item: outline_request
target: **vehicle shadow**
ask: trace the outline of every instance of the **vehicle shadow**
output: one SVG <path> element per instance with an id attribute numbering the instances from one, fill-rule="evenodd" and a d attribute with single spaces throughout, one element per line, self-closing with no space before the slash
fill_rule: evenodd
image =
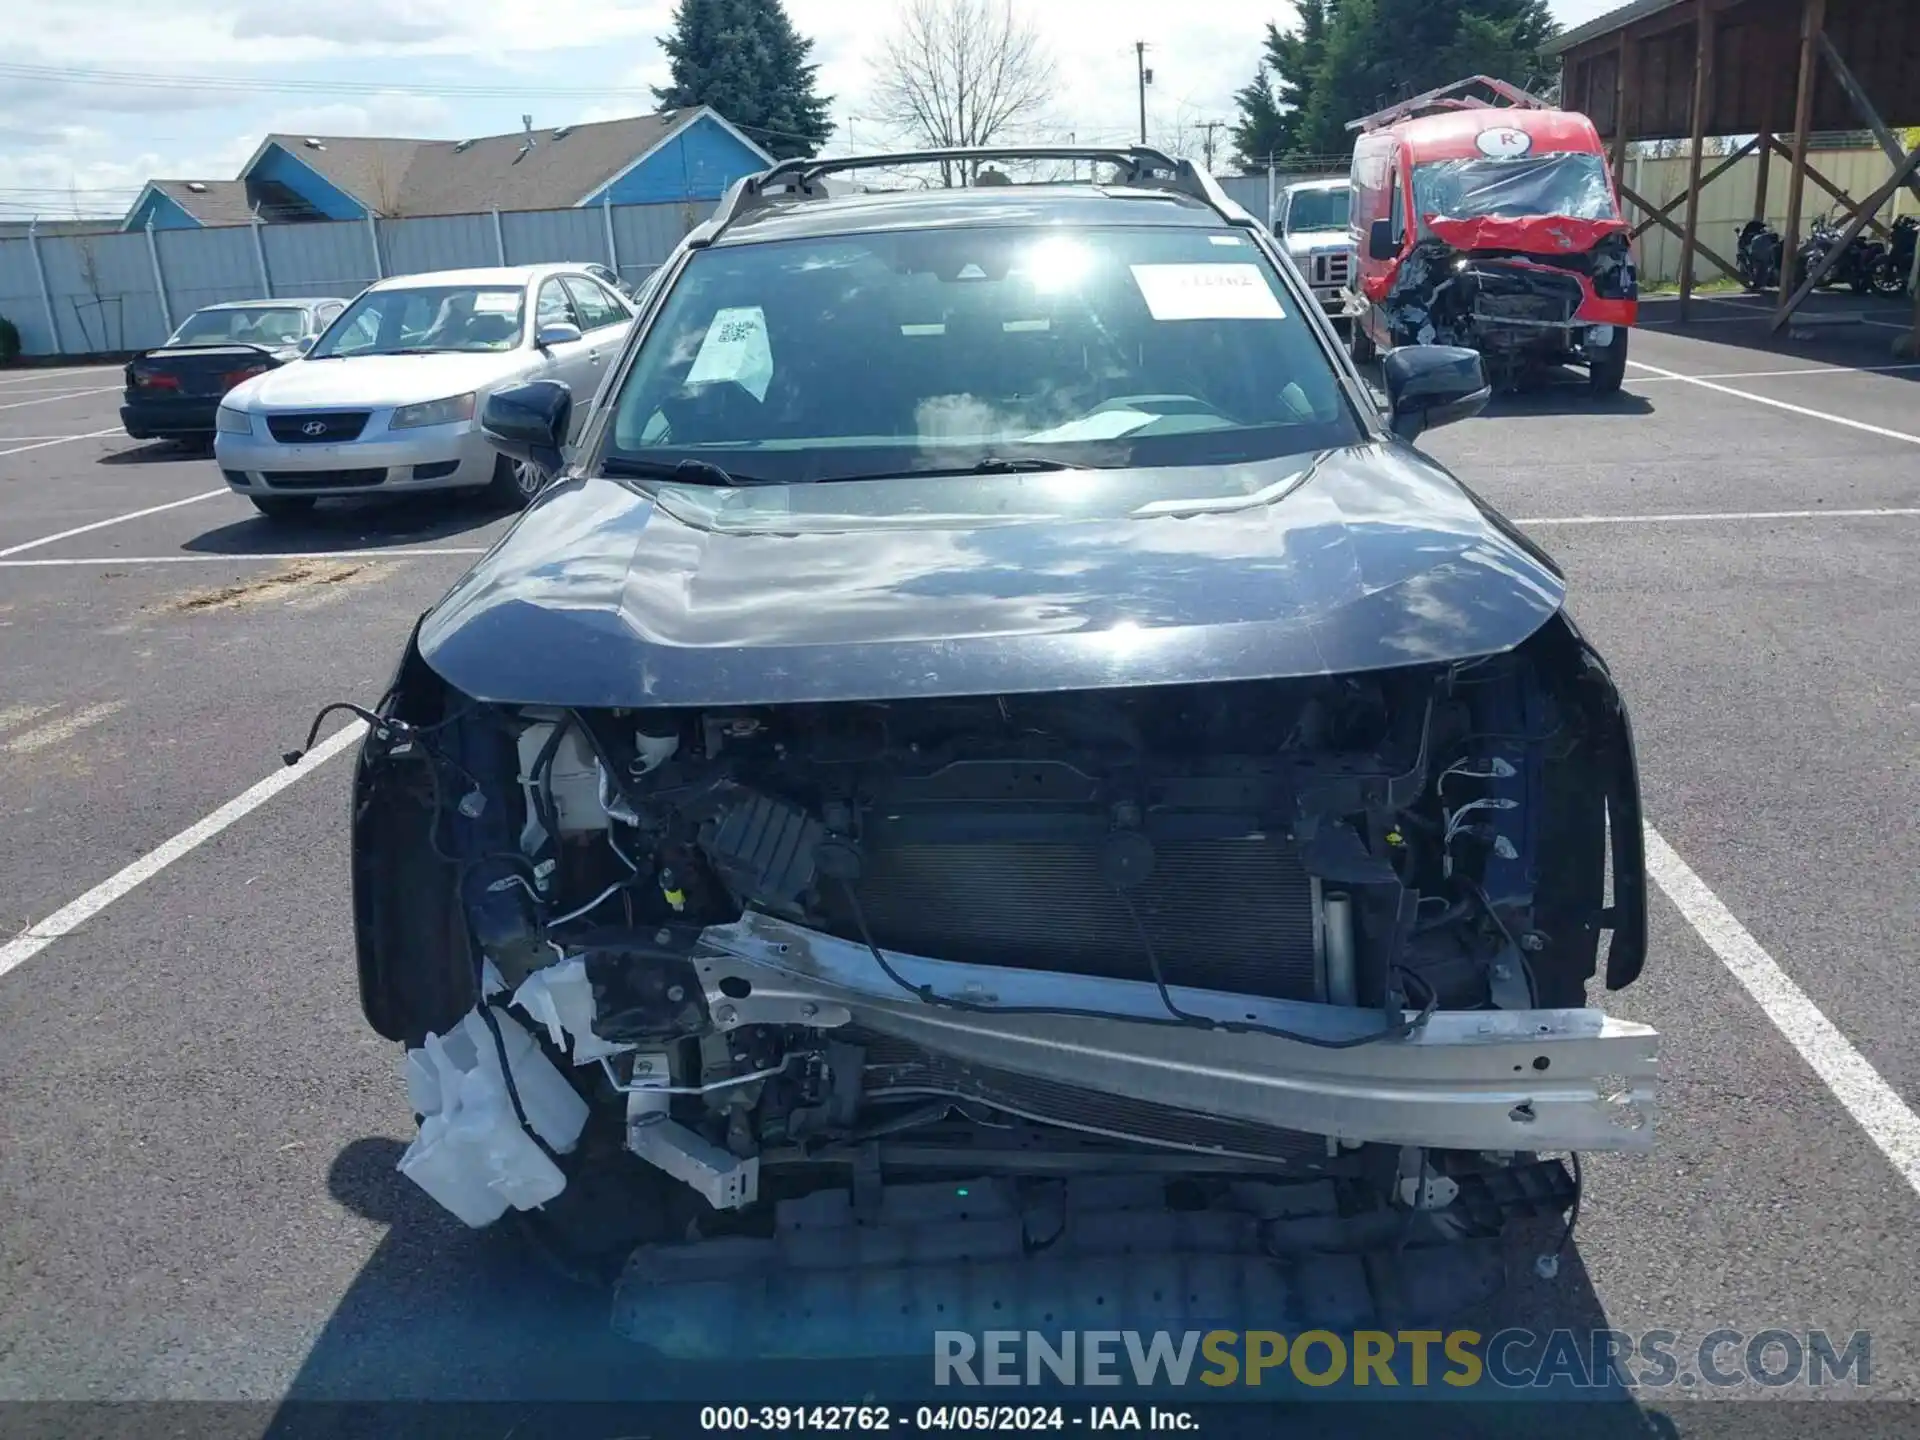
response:
<path id="1" fill-rule="evenodd" d="M 306 516 L 270 521 L 257 515 L 211 529 L 186 542 L 182 548 L 193 553 L 232 555 L 359 550 L 411 546 L 434 541 L 460 541 L 481 546 L 492 542 L 492 534 L 479 534 L 508 516 L 496 507 L 456 494 L 393 498 L 377 497 L 323 500 Z"/>
<path id="2" fill-rule="evenodd" d="M 105 466 L 120 466 L 191 462 L 210 462 L 213 454 L 211 443 L 188 440 L 157 440 L 140 442 L 130 449 L 111 451 L 98 457 L 95 463 Z"/>
<path id="3" fill-rule="evenodd" d="M 1651 397 L 1632 390 L 1633 376 L 1629 376 L 1624 388 L 1608 395 L 1594 395 L 1583 373 L 1562 369 L 1550 373 L 1521 388 L 1496 391 L 1480 418 L 1493 419 L 1527 416 L 1553 416 L 1575 414 L 1610 415 L 1644 415 L 1653 413 L 1657 407 Z"/>
<path id="4" fill-rule="evenodd" d="M 1594 395 L 1589 389 L 1585 373 L 1565 366 L 1554 368 L 1513 389 L 1496 388 L 1488 404 L 1476 418 L 1489 419 L 1528 415 L 1605 414 L 1643 415 L 1653 413 L 1656 407 L 1651 397 L 1633 391 L 1631 374 L 1624 388 L 1609 395 Z M 1361 367 L 1361 374 L 1384 410 L 1387 396 L 1378 362 Z"/>
<path id="5" fill-rule="evenodd" d="M 1773 358 L 1844 367 L 1879 367 L 1920 359 L 1920 355 L 1896 352 L 1896 343 L 1910 332 L 1914 312 L 1912 300 L 1818 291 L 1780 331 L 1770 325 L 1778 297 L 1775 291 L 1696 295 L 1692 312 L 1684 323 L 1680 320 L 1677 297 L 1654 297 L 1641 301 L 1639 326 L 1654 335 L 1679 337 L 1745 350 Z M 1920 381 L 1920 369 L 1881 370 L 1897 378 Z"/>
<path id="6" fill-rule="evenodd" d="M 423 1434 L 451 1401 L 481 1407 L 487 1434 L 579 1434 L 589 1419 L 605 1433 L 683 1433 L 677 1428 L 606 1429 L 585 1402 L 614 1406 L 609 1416 L 646 1402 L 760 1404 L 906 1402 L 1141 1403 L 1150 1399 L 1207 1405 L 1206 1435 L 1274 1435 L 1274 1410 L 1232 1401 L 1367 1400 L 1369 1393 L 1247 1387 L 1064 1391 L 931 1389 L 929 1360 L 761 1361 L 748 1354 L 705 1365 L 668 1361 L 613 1333 L 606 1293 L 566 1282 L 538 1263 L 505 1223 L 475 1232 L 458 1223 L 396 1172 L 400 1142 L 369 1138 L 348 1144 L 330 1167 L 329 1188 L 337 1202 L 387 1227 L 387 1234 L 328 1318 L 266 1431 L 269 1436 Z M 1369 1435 L 1376 1410 L 1402 1440 L 1416 1410 L 1422 1434 L 1539 1434 L 1543 1400 L 1583 1402 L 1555 1405 L 1553 1426 L 1566 1440 L 1673 1434 L 1622 1390 L 1508 1389 L 1482 1384 L 1470 1392 L 1439 1387 L 1397 1394 L 1392 1405 L 1337 1403 L 1300 1406 L 1307 1424 L 1286 1434 Z M 1611 1329 L 1576 1247 L 1567 1250 L 1551 1283 L 1535 1273 L 1535 1253 L 1555 1247 L 1558 1218 L 1510 1235 L 1504 1262 L 1509 1284 L 1499 1295 L 1432 1325 L 1471 1328 L 1488 1337 L 1517 1326 L 1540 1338 L 1564 1329 L 1585 1352 L 1591 1335 Z M 1246 1315 L 1241 1329 L 1286 1328 L 1282 1316 Z M 1167 1329 L 1185 1331 L 1191 1322 L 1169 1319 Z"/>

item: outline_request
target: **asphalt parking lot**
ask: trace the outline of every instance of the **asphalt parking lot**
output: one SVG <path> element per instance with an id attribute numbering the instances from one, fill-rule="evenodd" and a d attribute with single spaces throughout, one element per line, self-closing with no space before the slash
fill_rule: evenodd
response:
<path id="1" fill-rule="evenodd" d="M 394 1050 L 365 1029 L 353 987 L 346 848 L 347 758 L 281 770 L 320 705 L 379 694 L 411 623 L 506 526 L 501 516 L 464 501 L 323 506 L 310 522 L 272 526 L 224 489 L 211 458 L 117 433 L 117 369 L 0 374 L 0 903 L 0 1398 L 471 1398 L 619 1394 L 646 1383 L 597 1311 L 492 1232 L 468 1233 L 393 1172 L 411 1129 Z M 1920 932 L 1909 835 L 1920 804 L 1920 367 L 1890 355 L 1894 321 L 1817 327 L 1769 346 L 1752 312 L 1728 299 L 1682 331 L 1659 303 L 1646 306 L 1625 394 L 1598 404 L 1570 385 L 1502 399 L 1485 417 L 1433 434 L 1427 448 L 1550 550 L 1569 572 L 1575 616 L 1613 665 L 1634 710 L 1656 887 L 1647 976 L 1608 1007 L 1663 1032 L 1661 1139 L 1649 1158 L 1590 1160 L 1574 1256 L 1549 1283 L 1522 1252 L 1490 1322 L 1622 1329 L 1871 1332 L 1871 1396 L 1920 1400 L 1920 1255 L 1920 1040 L 1902 998 Z"/>

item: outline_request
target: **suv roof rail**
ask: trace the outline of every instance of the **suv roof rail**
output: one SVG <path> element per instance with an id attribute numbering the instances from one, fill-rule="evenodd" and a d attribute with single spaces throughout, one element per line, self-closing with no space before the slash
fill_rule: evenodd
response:
<path id="1" fill-rule="evenodd" d="M 1370 131 L 1417 115 L 1438 111 L 1483 108 L 1553 109 L 1549 103 L 1508 82 L 1484 75 L 1475 75 L 1397 102 L 1391 106 L 1347 123 L 1345 129 L 1349 131 Z M 1490 100 L 1464 93 L 1476 86 L 1485 87 L 1495 98 Z"/>
<path id="2" fill-rule="evenodd" d="M 733 183 L 711 219 L 689 236 L 688 244 L 697 249 L 711 244 L 737 221 L 783 200 L 822 199 L 827 192 L 818 184 L 825 176 L 860 170 L 897 168 L 913 164 L 1023 160 L 1107 161 L 1121 167 L 1120 184 L 1174 192 L 1205 204 L 1229 224 L 1258 228 L 1252 216 L 1233 201 L 1213 177 L 1187 161 L 1146 146 L 1031 146 L 956 147 L 825 159 L 800 157 L 785 160 Z"/>

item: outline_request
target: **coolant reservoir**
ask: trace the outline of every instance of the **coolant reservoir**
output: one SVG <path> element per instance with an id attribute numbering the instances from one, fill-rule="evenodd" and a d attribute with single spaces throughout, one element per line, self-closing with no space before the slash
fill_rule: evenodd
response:
<path id="1" fill-rule="evenodd" d="M 599 770 L 593 749 L 578 724 L 569 728 L 551 759 L 550 786 L 558 828 L 563 833 L 605 830 L 608 820 L 599 799 Z M 527 815 L 532 818 L 541 812 L 535 801 L 535 773 L 542 751 L 552 737 L 553 724 L 534 724 L 523 730 L 518 739 L 520 782 L 527 795 Z M 530 817 L 529 828 L 534 828 L 535 822 Z"/>

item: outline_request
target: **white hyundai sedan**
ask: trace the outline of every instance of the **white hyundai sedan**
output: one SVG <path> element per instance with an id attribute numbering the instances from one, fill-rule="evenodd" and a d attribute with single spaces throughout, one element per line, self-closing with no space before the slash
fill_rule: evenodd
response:
<path id="1" fill-rule="evenodd" d="M 501 504 L 522 508 L 549 478 L 527 463 L 510 461 L 487 445 L 476 420 L 491 392 L 532 379 L 566 382 L 574 394 L 576 434 L 605 373 L 627 337 L 635 313 L 625 298 L 577 265 L 541 265 L 440 272 L 392 278 L 366 289 L 301 359 L 242 383 L 225 395 L 216 415 L 215 455 L 228 484 L 271 519 L 300 515 L 320 497 L 451 489 L 482 489 Z"/>

